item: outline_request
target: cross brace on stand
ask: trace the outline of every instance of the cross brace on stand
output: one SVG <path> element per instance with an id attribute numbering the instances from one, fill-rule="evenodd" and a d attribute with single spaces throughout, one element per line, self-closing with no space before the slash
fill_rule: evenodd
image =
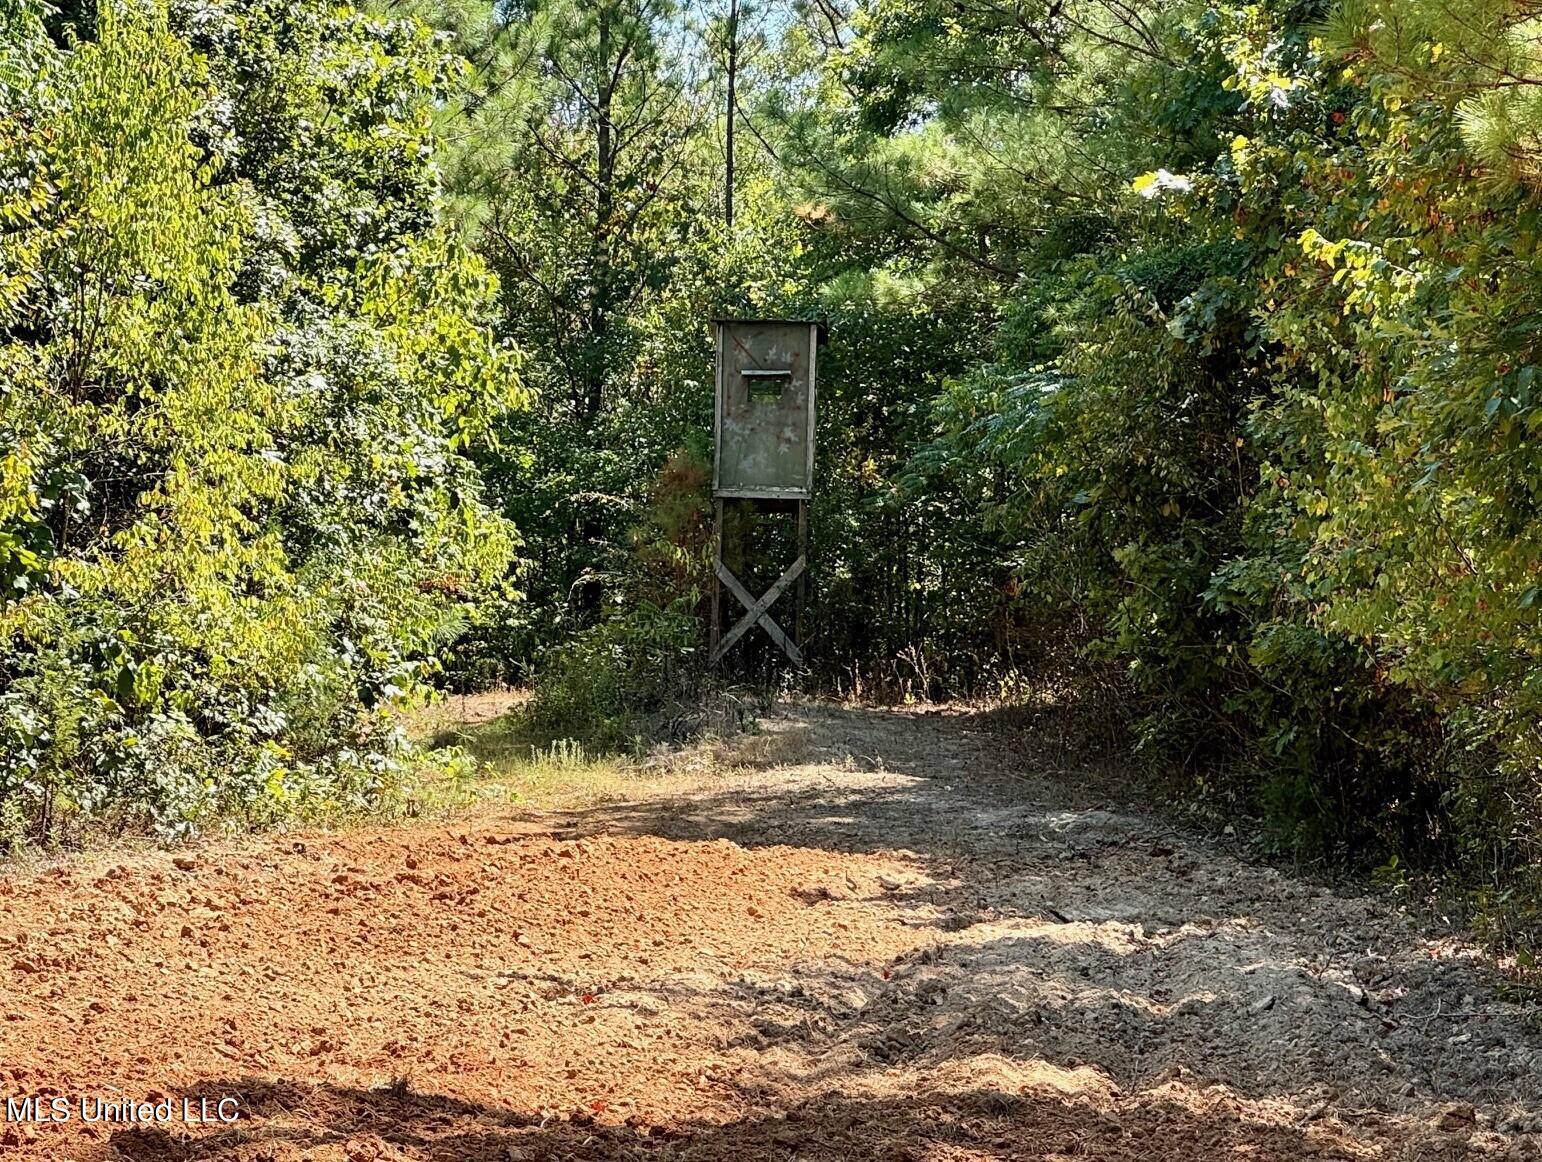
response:
<path id="1" fill-rule="evenodd" d="M 801 555 L 757 601 L 720 560 L 716 564 L 716 575 L 746 609 L 746 613 L 714 647 L 709 660 L 715 665 L 744 634 L 758 624 L 797 666 L 803 665 L 803 656 L 797 645 L 792 641 L 768 612 L 770 607 L 803 572 L 806 564 L 805 556 Z"/>
<path id="2" fill-rule="evenodd" d="M 712 598 L 710 664 L 717 664 L 742 637 L 758 624 L 796 666 L 803 666 L 804 658 L 797 642 L 802 637 L 802 617 L 805 592 L 808 528 L 808 503 L 800 500 L 797 506 L 797 531 L 799 555 L 770 588 L 757 600 L 724 563 L 722 549 L 724 502 L 720 497 L 716 503 L 716 517 L 714 555 L 714 582 Z M 770 614 L 769 609 L 795 582 L 798 586 L 796 595 L 794 635 L 790 637 Z M 720 612 L 721 590 L 725 585 L 746 611 L 728 632 L 720 637 L 721 616 Z"/>

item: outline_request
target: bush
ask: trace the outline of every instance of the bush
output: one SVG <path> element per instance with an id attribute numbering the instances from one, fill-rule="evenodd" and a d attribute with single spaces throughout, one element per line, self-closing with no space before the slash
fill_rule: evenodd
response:
<path id="1" fill-rule="evenodd" d="M 646 601 L 581 633 L 551 654 L 536 683 L 528 722 L 536 735 L 551 739 L 572 738 L 593 749 L 627 748 L 641 741 L 679 740 L 691 732 L 704 688 L 705 670 L 702 627 L 691 598 L 685 598 L 662 608 Z"/>

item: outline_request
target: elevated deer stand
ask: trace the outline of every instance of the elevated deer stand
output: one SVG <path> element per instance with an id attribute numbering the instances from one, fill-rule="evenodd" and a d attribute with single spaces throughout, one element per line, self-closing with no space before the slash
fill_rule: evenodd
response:
<path id="1" fill-rule="evenodd" d="M 801 636 L 801 615 L 806 588 L 809 501 L 813 477 L 816 355 L 820 339 L 820 324 L 785 320 L 716 320 L 716 392 L 713 492 L 715 500 L 714 565 L 710 661 L 716 665 L 745 634 L 758 625 L 797 667 L 804 664 L 802 649 L 769 612 L 790 587 L 796 586 L 795 635 Z M 790 501 L 795 509 L 797 557 L 757 599 L 723 561 L 724 505 L 735 502 L 763 511 L 785 508 Z M 726 634 L 722 632 L 722 590 L 725 586 L 745 611 Z"/>

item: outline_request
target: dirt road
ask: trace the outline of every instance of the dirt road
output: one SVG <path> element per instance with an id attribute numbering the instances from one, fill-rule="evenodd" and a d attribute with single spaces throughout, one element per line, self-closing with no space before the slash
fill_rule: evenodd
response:
<path id="1" fill-rule="evenodd" d="M 639 780 L 632 801 L 559 814 L 485 807 L 452 822 L 255 839 L 186 852 L 96 856 L 0 879 L 0 1098 L 65 1097 L 69 1121 L 0 1123 L 0 1156 L 33 1159 L 435 1159 L 482 1162 L 552 1159 L 1465 1159 L 1542 1157 L 1542 1031 L 1500 998 L 1462 945 L 1421 935 L 1381 901 L 1343 897 L 1236 859 L 1157 820 L 1104 806 L 1074 773 L 1042 771 L 969 716 L 795 707 L 769 718 L 758 763 L 734 773 Z M 167 1109 L 89 1122 L 79 1100 L 161 1103 Z"/>

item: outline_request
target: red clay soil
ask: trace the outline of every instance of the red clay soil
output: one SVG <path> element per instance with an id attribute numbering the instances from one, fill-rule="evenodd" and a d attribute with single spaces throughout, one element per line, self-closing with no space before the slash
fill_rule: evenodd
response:
<path id="1" fill-rule="evenodd" d="M 1257 904 L 1264 875 L 1212 861 L 1196 876 L 1173 871 L 1174 853 L 1108 813 L 1082 812 L 1089 847 L 1013 782 L 999 808 L 965 797 L 972 784 L 894 771 L 978 770 L 967 733 L 951 721 L 828 715 L 815 717 L 814 762 L 582 816 L 588 838 L 565 838 L 544 818 L 488 809 L 459 821 L 244 840 L 176 853 L 100 855 L 0 877 L 0 1101 L 61 1097 L 69 1120 L 49 1124 L 0 1105 L 0 1158 L 525 1162 L 548 1159 L 1107 1160 L 1467 1159 L 1532 1157 L 1524 1134 L 1493 1130 L 1502 1111 L 1381 1097 L 1373 1111 L 1341 1079 L 1377 1078 L 1375 1055 L 1317 1069 L 1333 1043 L 1364 1038 L 1365 1010 L 1329 982 L 1280 970 L 1266 1004 L 1220 995 L 1260 981 L 1257 928 L 1210 921 L 1164 930 L 1085 916 L 1088 900 L 1110 906 L 1118 892 L 1201 892 L 1230 875 Z M 111 1121 L 85 1121 L 98 1102 L 170 1103 Z M 1301 1066 L 1271 1072 L 1297 1028 L 1319 1037 L 1296 1046 Z M 1042 917 L 1023 904 L 1031 891 L 1060 901 Z M 1303 907 L 1292 894 L 1280 906 L 1281 925 Z M 1517 1024 L 1507 1051 L 1530 1051 Z M 1416 1040 L 1398 1067 L 1427 1058 Z M 1341 1088 L 1314 1104 L 1317 1083 Z M 1181 974 L 1215 972 L 1190 988 Z"/>
<path id="2" fill-rule="evenodd" d="M 64 1125 L 7 1123 L 0 1132 L 7 1157 L 110 1158 L 109 1144 L 130 1157 L 361 1158 L 397 1156 L 368 1133 L 381 1108 L 410 1110 L 425 1156 L 507 1159 L 509 1141 L 467 1141 L 458 1124 L 591 1119 L 646 1130 L 675 1124 L 714 1106 L 711 1048 L 667 1018 L 666 1008 L 616 996 L 709 967 L 718 972 L 826 956 L 836 949 L 877 967 L 915 943 L 913 934 L 860 908 L 813 908 L 805 898 L 829 884 L 845 895 L 891 865 L 882 860 L 795 849 L 744 850 L 726 841 L 687 843 L 644 837 L 565 841 L 462 828 L 413 827 L 259 842 L 195 856 L 151 855 L 92 870 L 68 867 L 0 881 L 0 977 L 6 985 L 0 1024 L 0 1095 L 175 1101 L 176 1118 L 156 1130 L 83 1122 L 79 1108 Z M 244 1116 L 235 1126 L 184 1126 L 181 1098 L 212 1098 L 237 1096 Z"/>
<path id="3" fill-rule="evenodd" d="M 580 1157 L 1042 1157 L 1100 1140 L 1115 1146 L 1130 1128 L 1089 1102 L 1066 1104 L 1052 1085 L 1041 1098 L 1022 1085 L 976 1094 L 860 1097 L 824 1092 L 763 1111 L 736 1085 L 722 1054 L 734 1035 L 730 1015 L 710 1012 L 713 981 L 762 967 L 841 959 L 879 979 L 921 942 L 916 932 L 867 902 L 885 893 L 877 878 L 905 872 L 894 860 L 805 849 L 602 836 L 572 841 L 475 828 L 425 826 L 255 842 L 187 855 L 143 855 L 102 867 L 67 867 L 0 880 L 0 956 L 6 987 L 0 1031 L 0 1095 L 68 1098 L 71 1118 L 62 1124 L 10 1122 L 0 1132 L 6 1158 L 433 1159 L 496 1160 Z M 1178 1101 L 1145 1109 L 1142 1137 L 1173 1121 L 1223 1149 L 1243 1134 L 1229 1117 L 1206 1122 Z M 84 1122 L 80 1100 L 173 1102 L 170 1121 Z M 927 1152 L 919 1145 L 943 1124 L 955 1142 Z M 237 1098 L 240 1120 L 219 1124 L 219 1099 Z M 206 1124 L 185 1122 L 187 1110 L 208 1112 Z"/>

